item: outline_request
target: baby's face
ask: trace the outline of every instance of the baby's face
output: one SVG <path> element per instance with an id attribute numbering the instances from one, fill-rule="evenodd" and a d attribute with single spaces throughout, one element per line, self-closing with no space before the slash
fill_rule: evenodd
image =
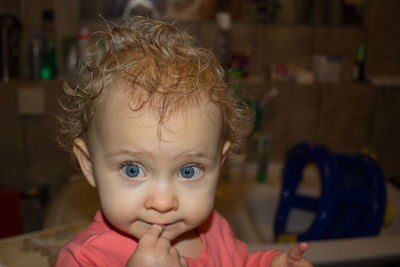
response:
<path id="1" fill-rule="evenodd" d="M 202 224 L 208 217 L 213 209 L 214 199 L 219 173 L 224 157 L 229 149 L 229 142 L 222 141 L 222 117 L 219 111 L 213 104 L 207 103 L 191 108 L 184 114 L 179 112 L 167 120 L 161 129 L 161 140 L 158 134 L 158 118 L 148 111 L 135 112 L 129 109 L 129 96 L 121 90 L 109 94 L 103 99 L 107 100 L 99 104 L 92 126 L 89 131 L 88 158 L 90 170 L 86 177 L 98 190 L 103 211 L 109 221 L 119 229 L 140 239 L 144 232 L 153 224 L 165 225 L 165 229 L 162 236 L 171 241 Z"/>

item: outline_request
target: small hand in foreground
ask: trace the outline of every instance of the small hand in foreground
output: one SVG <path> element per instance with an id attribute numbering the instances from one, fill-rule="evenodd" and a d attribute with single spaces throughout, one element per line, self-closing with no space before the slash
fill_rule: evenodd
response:
<path id="1" fill-rule="evenodd" d="M 311 267 L 313 266 L 309 261 L 302 257 L 305 252 L 309 247 L 307 243 L 300 243 L 293 248 L 288 252 L 283 253 L 276 256 L 272 259 L 271 266 L 274 267 Z"/>
<path id="2" fill-rule="evenodd" d="M 130 267 L 141 266 L 139 267 L 145 266 L 164 267 L 162 266 L 184 267 L 189 266 L 187 262 L 184 258 L 180 256 L 178 251 L 175 247 L 171 246 L 170 241 L 160 236 L 164 229 L 162 226 L 157 225 L 153 225 L 144 233 L 139 242 L 135 251 L 127 262 L 126 266 Z"/>

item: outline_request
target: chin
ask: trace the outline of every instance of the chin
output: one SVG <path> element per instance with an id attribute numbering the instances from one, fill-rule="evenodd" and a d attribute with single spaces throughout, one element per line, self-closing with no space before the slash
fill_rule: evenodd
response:
<path id="1" fill-rule="evenodd" d="M 191 234 L 196 227 L 194 226 L 188 227 L 190 226 L 184 225 L 173 225 L 169 230 L 168 227 L 166 227 L 162 235 L 162 237 L 172 242 L 176 240 L 181 238 L 185 238 L 186 235 Z"/>
<path id="2" fill-rule="evenodd" d="M 169 229 L 167 227 L 164 231 L 161 236 L 166 239 L 172 242 L 173 241 L 183 235 L 188 231 L 190 231 L 191 230 L 177 229 L 173 229 L 175 228 Z"/>
<path id="3" fill-rule="evenodd" d="M 180 236 L 179 234 L 169 233 L 164 233 L 160 236 L 166 239 L 171 242 L 172 242 Z"/>

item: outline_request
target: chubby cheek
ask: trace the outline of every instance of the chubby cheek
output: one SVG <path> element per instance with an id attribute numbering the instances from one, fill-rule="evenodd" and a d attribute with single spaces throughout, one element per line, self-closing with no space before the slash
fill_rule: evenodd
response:
<path id="1" fill-rule="evenodd" d="M 109 221 L 115 226 L 122 229 L 120 230 L 125 230 L 129 225 L 137 216 L 140 209 L 140 199 L 134 194 L 124 193 L 119 190 L 116 192 L 113 191 L 112 187 L 109 187 L 104 190 L 100 189 L 99 192 L 101 205 L 103 212 Z"/>
<path id="2" fill-rule="evenodd" d="M 181 195 L 180 200 L 182 210 L 184 210 L 185 216 L 188 223 L 192 224 L 196 227 L 200 225 L 204 220 L 206 220 L 211 213 L 213 209 L 214 205 L 214 199 L 215 195 L 214 190 L 208 190 L 205 192 L 192 192 L 189 190 Z"/>
<path id="3" fill-rule="evenodd" d="M 217 171 L 207 177 L 204 184 L 194 190 L 187 190 L 184 194 L 185 199 L 183 203 L 184 203 L 188 206 L 187 209 L 189 209 L 188 213 L 190 213 L 192 219 L 197 221 L 201 223 L 205 221 L 209 216 L 214 208 L 214 203 L 216 191 L 218 180 L 218 172 Z"/>

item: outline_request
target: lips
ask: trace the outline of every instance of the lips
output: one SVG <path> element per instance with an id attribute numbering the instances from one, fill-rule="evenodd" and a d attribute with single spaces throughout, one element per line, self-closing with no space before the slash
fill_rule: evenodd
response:
<path id="1" fill-rule="evenodd" d="M 165 227 L 172 225 L 173 223 L 156 222 L 154 222 L 142 221 L 145 222 L 143 223 L 150 225 L 150 226 L 153 225 L 157 225 Z"/>
<path id="2" fill-rule="evenodd" d="M 150 225 L 157 225 L 165 227 L 172 225 L 172 223 L 147 223 Z"/>
<path id="3" fill-rule="evenodd" d="M 164 227 L 170 227 L 175 225 L 180 222 L 181 222 L 180 220 L 176 221 L 160 221 L 144 220 L 139 220 L 143 223 L 149 226 L 156 225 L 158 225 Z"/>

